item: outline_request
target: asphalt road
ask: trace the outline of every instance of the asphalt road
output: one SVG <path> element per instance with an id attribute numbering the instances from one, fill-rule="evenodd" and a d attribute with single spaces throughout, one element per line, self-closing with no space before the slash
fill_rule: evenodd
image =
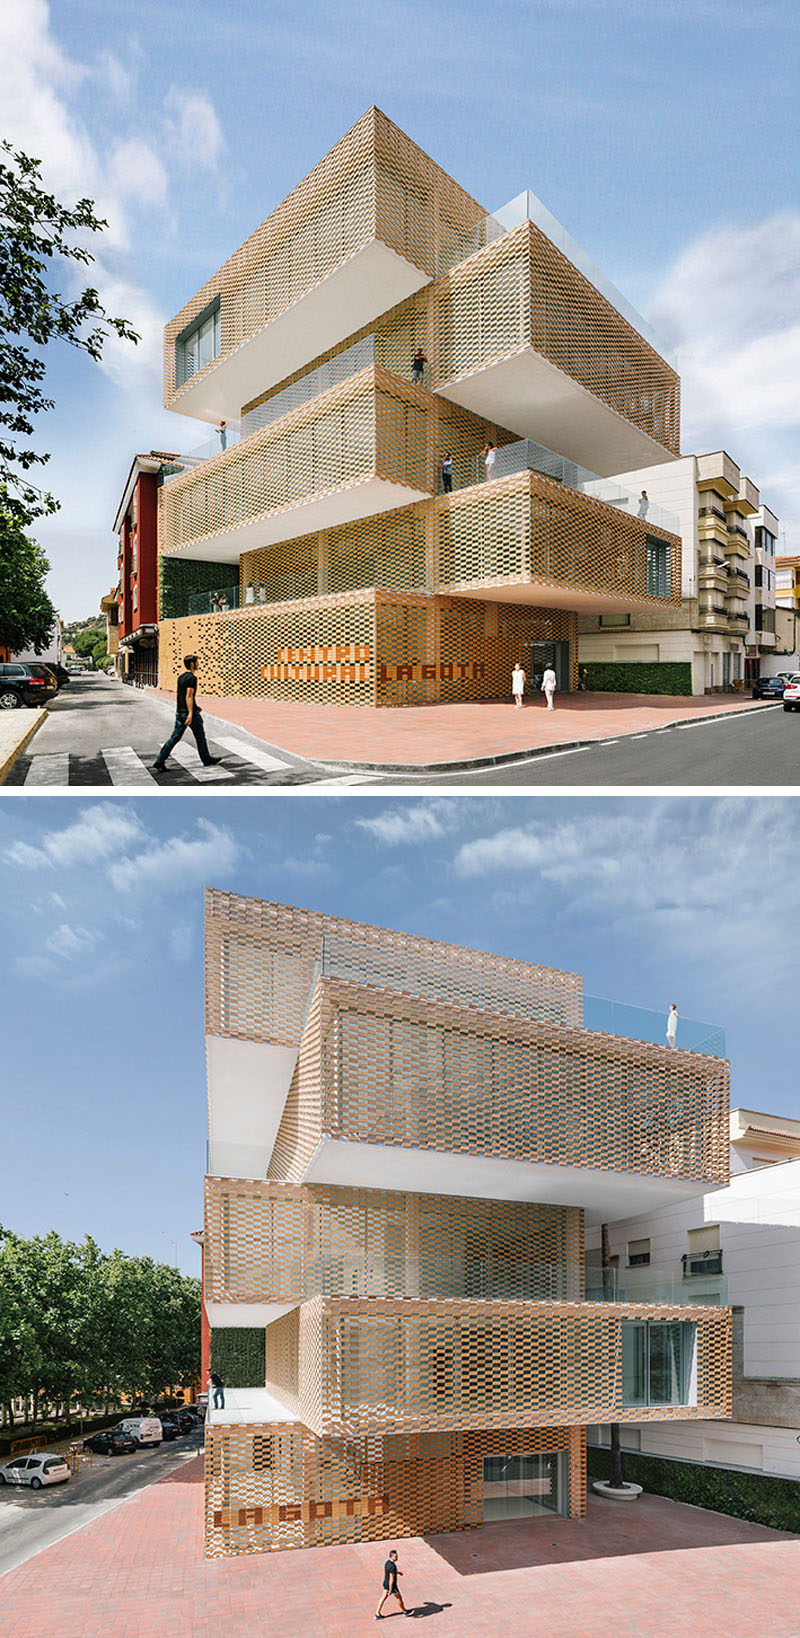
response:
<path id="1" fill-rule="evenodd" d="M 800 783 L 800 713 L 785 712 L 780 704 L 756 712 L 605 741 L 577 750 L 553 753 L 483 771 L 408 777 L 402 781 L 403 788 L 419 786 L 526 789 L 545 786 L 594 787 L 768 786 L 797 787 Z"/>
<path id="2" fill-rule="evenodd" d="M 201 1426 L 192 1433 L 154 1450 L 140 1450 L 129 1456 L 94 1456 L 94 1463 L 64 1483 L 35 1492 L 26 1487 L 0 1486 L 0 1575 L 22 1564 L 39 1552 L 109 1511 L 118 1504 L 197 1455 L 203 1445 L 203 1430 Z"/>
<path id="3" fill-rule="evenodd" d="M 152 763 L 174 724 L 174 711 L 159 698 L 99 673 L 75 675 L 48 706 L 48 718 L 13 767 L 2 789 L 18 787 L 60 789 L 77 786 L 137 785 L 145 789 L 209 786 L 229 790 L 241 785 L 275 786 L 320 784 L 336 786 L 375 782 L 377 775 L 339 775 L 279 748 L 266 746 L 233 724 L 205 722 L 210 751 L 222 761 L 216 769 L 202 768 L 191 732 L 179 743 L 164 773 L 153 772 Z"/>

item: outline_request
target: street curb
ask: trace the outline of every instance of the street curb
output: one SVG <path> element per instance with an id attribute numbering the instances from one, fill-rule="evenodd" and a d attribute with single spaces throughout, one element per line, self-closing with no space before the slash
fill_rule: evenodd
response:
<path id="1" fill-rule="evenodd" d="M 0 765 L 0 786 L 4 783 L 14 765 L 44 721 L 48 715 L 46 709 L 42 708 L 34 721 L 28 728 L 21 739 Z"/>

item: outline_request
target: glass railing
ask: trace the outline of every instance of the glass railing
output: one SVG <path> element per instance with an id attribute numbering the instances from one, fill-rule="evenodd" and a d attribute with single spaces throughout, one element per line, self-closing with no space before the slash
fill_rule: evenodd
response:
<path id="1" fill-rule="evenodd" d="M 727 1280 L 723 1274 L 685 1277 L 670 1267 L 610 1268 L 606 1271 L 592 1264 L 584 1270 L 539 1262 L 495 1257 L 475 1261 L 438 1255 L 370 1260 L 356 1257 L 318 1257 L 304 1268 L 304 1286 L 307 1296 L 320 1295 L 341 1298 L 400 1300 L 409 1299 L 551 1302 L 601 1302 L 723 1306 L 727 1305 Z"/>
<path id="2" fill-rule="evenodd" d="M 307 373 L 251 410 L 242 418 L 241 435 L 247 437 L 348 379 L 375 362 L 375 336 L 368 336 Z"/>
<path id="3" fill-rule="evenodd" d="M 223 613 L 238 608 L 242 600 L 240 593 L 240 588 L 238 584 L 192 595 L 189 599 L 188 610 L 189 614 Z"/>
<path id="4" fill-rule="evenodd" d="M 473 254 L 516 228 L 525 220 L 533 222 L 543 233 L 657 352 L 673 368 L 677 367 L 676 354 L 666 346 L 655 330 L 584 251 L 535 194 L 526 190 L 495 213 L 483 219 L 477 226 L 454 239 L 440 252 L 437 273 L 441 275 Z"/>
<path id="5" fill-rule="evenodd" d="M 667 1045 L 666 1025 L 669 1008 L 661 1010 L 648 1009 L 583 993 L 583 1025 L 587 1030 L 660 1045 Z M 725 1057 L 725 1031 L 713 1024 L 692 1019 L 679 1014 L 675 1044 L 676 1048 L 715 1057 Z"/>
<path id="6" fill-rule="evenodd" d="M 162 472 L 162 483 L 169 483 L 189 469 L 211 459 L 238 444 L 244 435 L 240 422 L 229 422 L 191 451 L 176 458 L 174 470 Z"/>
<path id="7" fill-rule="evenodd" d="M 618 509 L 676 535 L 680 535 L 680 519 L 643 496 L 636 496 L 622 488 L 612 479 L 605 479 L 561 455 L 530 439 L 521 439 L 498 447 L 494 452 L 494 461 L 487 466 L 485 454 L 475 456 L 473 482 L 483 482 L 506 477 L 525 470 L 536 472 L 553 479 L 576 491 L 592 496 Z M 464 487 L 471 481 L 468 476 L 460 486 Z"/>

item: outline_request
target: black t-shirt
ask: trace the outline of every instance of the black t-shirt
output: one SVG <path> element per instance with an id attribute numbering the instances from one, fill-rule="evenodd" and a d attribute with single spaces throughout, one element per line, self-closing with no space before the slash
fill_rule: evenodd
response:
<path id="1" fill-rule="evenodd" d="M 191 688 L 195 690 L 195 708 L 199 710 L 196 700 L 197 680 L 197 674 L 189 670 L 185 670 L 179 677 L 177 685 L 177 709 L 179 713 L 188 713 L 187 691 Z"/>
<path id="2" fill-rule="evenodd" d="M 384 1568 L 384 1588 L 388 1591 L 392 1591 L 396 1590 L 397 1580 L 397 1567 L 395 1563 L 392 1559 L 387 1559 Z"/>

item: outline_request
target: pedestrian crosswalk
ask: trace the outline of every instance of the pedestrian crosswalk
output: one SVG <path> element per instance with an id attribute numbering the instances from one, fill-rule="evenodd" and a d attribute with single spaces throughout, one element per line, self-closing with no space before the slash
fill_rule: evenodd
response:
<path id="1" fill-rule="evenodd" d="M 375 773 L 354 773 L 332 774 L 330 770 L 287 753 L 283 755 L 233 735 L 210 741 L 211 753 L 221 758 L 214 767 L 204 767 L 193 747 L 182 742 L 176 746 L 164 772 L 154 769 L 156 750 L 145 751 L 126 744 L 102 748 L 94 757 L 77 757 L 68 752 L 23 754 L 11 771 L 7 784 L 27 787 L 112 786 L 156 789 L 197 783 L 232 786 L 301 784 L 323 789 L 374 783 L 381 777 Z"/>

